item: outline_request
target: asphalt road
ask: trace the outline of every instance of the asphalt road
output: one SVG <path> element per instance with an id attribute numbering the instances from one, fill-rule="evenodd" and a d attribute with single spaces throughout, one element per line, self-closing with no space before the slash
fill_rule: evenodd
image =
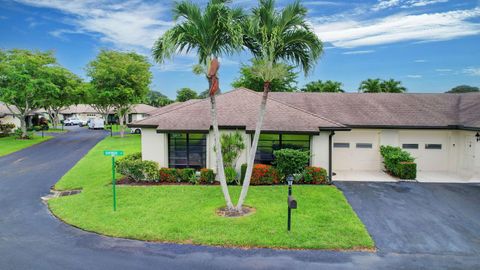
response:
<path id="1" fill-rule="evenodd" d="M 228 249 L 213 247 L 154 243 L 105 237 L 74 228 L 59 221 L 50 214 L 40 197 L 48 194 L 50 187 L 95 145 L 106 135 L 103 131 L 89 131 L 84 129 L 77 130 L 16 153 L 0 158 L 0 269 L 298 269 L 480 269 L 480 229 L 479 198 L 480 190 L 478 186 L 447 185 L 356 183 L 338 183 L 377 243 L 378 252 L 295 251 L 260 249 Z"/>

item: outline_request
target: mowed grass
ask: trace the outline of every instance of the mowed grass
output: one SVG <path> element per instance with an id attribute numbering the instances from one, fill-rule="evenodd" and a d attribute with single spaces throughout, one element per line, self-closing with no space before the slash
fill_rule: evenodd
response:
<path id="1" fill-rule="evenodd" d="M 36 136 L 32 139 L 26 140 L 20 140 L 18 139 L 14 136 L 8 136 L 10 137 L 6 137 L 0 138 L 0 156 L 4 156 L 23 149 L 31 146 L 48 140 L 52 138 L 54 138 L 50 136 L 46 136 L 43 138 L 40 136 Z"/>
<path id="2" fill-rule="evenodd" d="M 112 202 L 111 171 L 111 160 L 103 155 L 103 150 L 124 150 L 128 153 L 140 151 L 140 136 L 129 136 L 123 139 L 116 137 L 108 137 L 91 150 L 78 164 L 57 183 L 56 188 L 61 189 L 84 188 L 81 194 L 56 198 L 49 201 L 49 206 L 54 214 L 66 222 L 83 229 L 111 236 L 146 240 L 227 246 L 314 249 L 369 249 L 374 247 L 374 243 L 365 228 L 340 191 L 333 186 L 294 186 L 294 194 L 298 202 L 298 209 L 293 210 L 292 232 L 288 233 L 286 229 L 287 215 L 287 186 L 263 186 L 250 188 L 246 204 L 255 208 L 256 212 L 249 216 L 238 218 L 227 218 L 216 215 L 216 209 L 224 205 L 220 186 L 165 186 L 133 187 L 121 186 L 117 187 L 117 212 L 113 211 Z M 232 186 L 230 191 L 233 198 L 238 198 L 240 187 Z"/>

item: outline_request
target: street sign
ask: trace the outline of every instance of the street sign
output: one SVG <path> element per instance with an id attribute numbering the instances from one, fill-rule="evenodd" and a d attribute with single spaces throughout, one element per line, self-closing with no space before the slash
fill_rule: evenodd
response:
<path id="1" fill-rule="evenodd" d="M 124 155 L 124 151 L 118 150 L 105 150 L 104 152 L 104 156 L 110 156 L 114 157 L 118 156 L 122 156 Z"/>
<path id="2" fill-rule="evenodd" d="M 113 202 L 113 210 L 116 211 L 116 186 L 115 167 L 115 157 L 122 156 L 124 155 L 124 151 L 120 150 L 105 150 L 104 152 L 104 156 L 111 156 L 112 160 L 112 182 Z"/>

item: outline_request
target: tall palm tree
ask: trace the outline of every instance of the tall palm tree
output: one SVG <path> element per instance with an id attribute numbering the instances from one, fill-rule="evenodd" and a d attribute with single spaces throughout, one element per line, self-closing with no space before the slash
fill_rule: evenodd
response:
<path id="1" fill-rule="evenodd" d="M 368 79 L 363 81 L 362 81 L 359 88 L 359 92 L 368 93 L 381 93 L 382 91 L 381 79 Z"/>
<path id="2" fill-rule="evenodd" d="M 386 80 L 382 81 L 381 86 L 382 88 L 382 92 L 391 93 L 403 93 L 407 91 L 407 89 L 402 85 L 401 81 L 397 81 L 393 79 L 388 79 L 390 80 Z"/>
<path id="3" fill-rule="evenodd" d="M 242 9 L 236 8 L 229 8 L 227 5 L 231 0 L 210 0 L 203 10 L 197 5 L 189 1 L 176 2 L 173 11 L 175 21 L 180 19 L 179 23 L 174 26 L 163 34 L 156 42 L 153 48 L 153 55 L 156 61 L 160 63 L 179 52 L 183 52 L 187 53 L 193 51 L 197 52 L 200 67 L 196 66 L 194 72 L 199 74 L 199 70 L 205 74 L 211 88 L 214 77 L 208 75 L 209 66 L 211 61 L 218 58 L 220 55 L 231 54 L 242 48 L 243 30 L 240 23 L 244 17 Z M 216 108 L 215 93 L 210 95 L 212 124 L 214 131 L 218 179 L 221 183 L 222 189 L 226 203 L 228 209 L 234 209 L 228 190 L 226 182 L 220 143 L 220 137 L 218 126 Z"/>
<path id="4" fill-rule="evenodd" d="M 256 127 L 242 189 L 237 206 L 237 211 L 242 211 L 242 206 L 247 195 L 253 168 L 258 143 L 271 84 L 274 79 L 282 78 L 287 72 L 288 66 L 281 61 L 300 67 L 306 74 L 310 71 L 317 60 L 321 56 L 323 49 L 322 43 L 308 25 L 306 19 L 307 9 L 302 6 L 298 0 L 293 3 L 288 5 L 281 11 L 275 9 L 275 0 L 260 0 L 259 6 L 252 10 L 252 15 L 248 19 L 244 21 L 244 45 L 251 51 L 254 56 L 252 72 L 255 76 L 263 80 L 263 93 Z"/>

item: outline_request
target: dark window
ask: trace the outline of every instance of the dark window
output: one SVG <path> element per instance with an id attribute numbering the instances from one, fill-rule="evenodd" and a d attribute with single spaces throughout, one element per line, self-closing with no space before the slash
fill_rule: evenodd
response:
<path id="1" fill-rule="evenodd" d="M 193 168 L 198 169 L 206 167 L 206 134 L 188 133 L 173 133 L 168 135 L 169 143 L 169 167 L 174 168 Z"/>
<path id="2" fill-rule="evenodd" d="M 288 148 L 292 149 L 296 149 L 308 151 L 310 150 L 310 135 L 286 134 L 260 134 L 255 160 L 255 163 L 266 164 L 272 164 L 274 157 L 273 152 L 276 150 Z M 252 138 L 253 141 L 253 135 Z"/>
<path id="3" fill-rule="evenodd" d="M 417 144 L 402 144 L 402 148 L 405 149 L 418 149 L 419 145 Z"/>
<path id="4" fill-rule="evenodd" d="M 350 147 L 350 143 L 334 143 L 333 146 L 335 148 L 348 148 Z"/>
<path id="5" fill-rule="evenodd" d="M 425 149 L 435 149 L 440 150 L 442 149 L 442 145 L 440 144 L 425 144 Z"/>
<path id="6" fill-rule="evenodd" d="M 356 143 L 356 148 L 370 149 L 374 146 L 370 143 Z"/>

